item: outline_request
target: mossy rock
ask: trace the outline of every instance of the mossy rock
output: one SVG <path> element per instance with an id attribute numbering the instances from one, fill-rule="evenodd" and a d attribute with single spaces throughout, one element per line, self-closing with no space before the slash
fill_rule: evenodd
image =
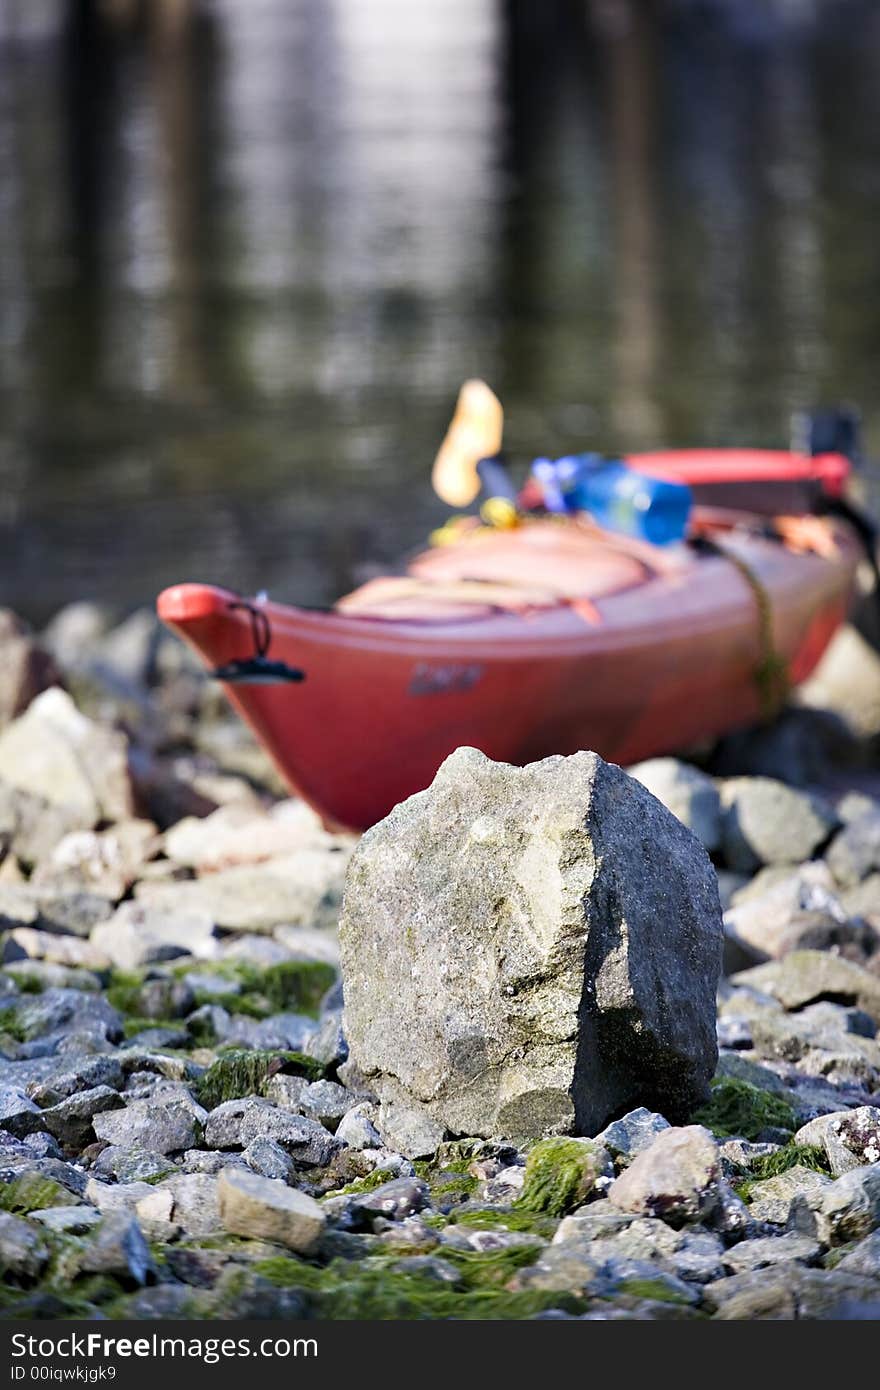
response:
<path id="1" fill-rule="evenodd" d="M 305 1292 L 311 1317 L 321 1319 L 374 1321 L 387 1320 L 444 1319 L 469 1320 L 496 1319 L 523 1320 L 551 1308 L 577 1313 L 584 1310 L 584 1301 L 574 1295 L 545 1290 L 509 1291 L 503 1286 L 517 1267 L 537 1257 L 533 1247 L 519 1247 L 516 1251 L 493 1252 L 494 1260 L 476 1256 L 474 1260 L 450 1260 L 460 1270 L 461 1287 L 451 1287 L 423 1275 L 393 1271 L 386 1262 L 373 1261 L 354 1263 L 337 1260 L 322 1268 L 291 1258 L 281 1257 L 257 1263 L 253 1268 L 271 1283 Z M 444 1261 L 451 1252 L 443 1250 Z"/>
<path id="2" fill-rule="evenodd" d="M 830 1176 L 831 1168 L 824 1151 L 813 1147 L 789 1143 L 775 1152 L 758 1158 L 750 1166 L 747 1178 L 735 1185 L 735 1192 L 746 1202 L 755 1184 L 780 1175 L 797 1166 Z"/>
<path id="3" fill-rule="evenodd" d="M 27 1041 L 27 1034 L 24 1026 L 20 1023 L 15 1005 L 0 1009 L 0 1035 L 5 1035 L 15 1044 Z"/>
<path id="4" fill-rule="evenodd" d="M 513 1233 L 532 1234 L 551 1241 L 559 1225 L 559 1219 L 554 1216 L 515 1209 L 503 1210 L 495 1208 L 472 1208 L 464 1210 L 453 1210 L 445 1220 L 449 1223 L 477 1230 L 501 1230 Z"/>
<path id="5" fill-rule="evenodd" d="M 781 1096 L 740 1079 L 729 1076 L 716 1076 L 712 1083 L 712 1092 L 709 1101 L 693 1115 L 692 1122 L 706 1127 L 718 1138 L 742 1137 L 755 1143 L 769 1130 L 781 1130 L 794 1131 L 797 1122 L 791 1104 Z"/>
<path id="6" fill-rule="evenodd" d="M 343 1187 L 330 1190 L 323 1195 L 326 1197 L 334 1197 L 365 1194 L 370 1192 L 392 1180 L 394 1175 L 386 1169 L 374 1169 L 371 1173 L 355 1179 Z"/>
<path id="7" fill-rule="evenodd" d="M 442 1166 L 434 1159 L 416 1161 L 414 1165 L 415 1173 L 428 1184 L 432 1205 L 441 1207 L 448 1210 L 460 1203 L 468 1200 L 478 1188 L 478 1179 L 465 1168 L 465 1159 L 452 1154 L 452 1166 Z"/>
<path id="8" fill-rule="evenodd" d="M 196 991 L 196 1004 L 212 1003 L 219 1004 L 233 1012 L 262 1019 L 278 1012 L 297 1012 L 316 1017 L 323 997 L 336 980 L 336 971 L 326 962 L 293 960 L 277 963 L 262 970 L 245 962 L 224 962 L 210 970 L 218 979 L 230 981 L 229 995 Z"/>
<path id="9" fill-rule="evenodd" d="M 219 1055 L 197 1084 L 197 1096 L 199 1103 L 209 1110 L 226 1101 L 261 1094 L 264 1086 L 271 1076 L 283 1072 L 306 1077 L 310 1082 L 319 1079 L 325 1073 L 322 1064 L 299 1052 L 263 1050 L 231 1050 Z"/>
<path id="10" fill-rule="evenodd" d="M 54 1207 L 79 1205 L 78 1199 L 59 1183 L 36 1172 L 26 1172 L 6 1183 L 0 1184 L 0 1210 L 17 1215 L 24 1215 Z"/>
<path id="11" fill-rule="evenodd" d="M 690 1301 L 682 1294 L 671 1288 L 662 1280 L 655 1280 L 648 1278 L 636 1278 L 622 1281 L 618 1287 L 618 1293 L 642 1300 L 688 1306 Z"/>
<path id="12" fill-rule="evenodd" d="M 539 1141 L 533 1146 L 527 1157 L 523 1188 L 513 1204 L 516 1210 L 560 1217 L 584 1203 L 605 1167 L 605 1155 L 601 1147 L 582 1140 L 567 1138 L 552 1138 Z"/>

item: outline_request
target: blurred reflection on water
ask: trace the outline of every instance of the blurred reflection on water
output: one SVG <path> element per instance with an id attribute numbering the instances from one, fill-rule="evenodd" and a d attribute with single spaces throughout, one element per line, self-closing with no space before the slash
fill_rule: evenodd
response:
<path id="1" fill-rule="evenodd" d="M 875 393 L 880 345 L 880 7 L 868 0 L 734 0 L 649 6 L 628 24 L 622 0 L 535 4 L 476 0 L 210 0 L 178 24 L 186 0 L 155 0 L 138 20 L 136 0 L 0 0 L 0 599 L 39 619 L 70 597 L 92 596 L 131 606 L 173 580 L 195 576 L 310 602 L 328 601 L 364 571 L 417 543 L 442 512 L 426 484 L 430 461 L 461 378 L 484 374 L 506 399 L 513 452 L 680 443 L 785 443 L 792 408 L 849 397 L 863 406 L 869 442 L 880 455 L 880 410 Z"/>

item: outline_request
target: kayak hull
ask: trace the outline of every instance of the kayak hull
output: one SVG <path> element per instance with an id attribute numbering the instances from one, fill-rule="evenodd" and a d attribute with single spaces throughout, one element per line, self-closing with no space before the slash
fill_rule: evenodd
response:
<path id="1" fill-rule="evenodd" d="M 770 654 L 782 660 L 793 685 L 809 676 L 849 608 L 859 552 L 855 537 L 841 523 L 831 555 L 793 553 L 776 541 L 747 535 L 725 543 L 735 560 L 713 554 L 596 601 L 590 620 L 567 602 L 529 612 L 481 612 L 444 621 L 388 620 L 339 611 L 317 612 L 268 601 L 256 603 L 272 634 L 267 656 L 303 671 L 302 683 L 225 684 L 229 700 L 270 754 L 288 784 L 332 826 L 362 831 L 380 819 L 399 801 L 429 785 L 440 763 L 460 745 L 475 746 L 496 760 L 523 764 L 551 754 L 593 749 L 606 759 L 624 764 L 686 747 L 757 720 L 767 713 L 768 688 L 759 675 Z M 230 591 L 204 584 L 181 584 L 159 597 L 158 613 L 213 669 L 253 653 L 251 614 Z M 766 595 L 772 620 L 761 624 L 756 594 Z"/>

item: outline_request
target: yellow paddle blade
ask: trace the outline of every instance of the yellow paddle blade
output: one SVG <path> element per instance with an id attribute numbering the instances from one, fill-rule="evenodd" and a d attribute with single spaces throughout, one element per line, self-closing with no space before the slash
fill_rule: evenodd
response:
<path id="1" fill-rule="evenodd" d="M 434 463 L 432 473 L 432 484 L 439 497 L 451 507 L 468 506 L 480 492 L 480 482 L 475 465 L 482 459 L 494 457 L 500 452 L 503 432 L 503 409 L 500 402 L 487 384 L 478 378 L 465 381 L 460 391 L 454 415 Z"/>

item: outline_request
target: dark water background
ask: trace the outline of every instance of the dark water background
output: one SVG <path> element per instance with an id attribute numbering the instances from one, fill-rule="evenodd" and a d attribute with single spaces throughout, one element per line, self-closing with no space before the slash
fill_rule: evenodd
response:
<path id="1" fill-rule="evenodd" d="M 39 621 L 68 599 L 90 596 L 127 609 L 176 579 L 202 578 L 305 602 L 324 602 L 417 542 L 444 514 L 428 487 L 429 466 L 462 377 L 483 374 L 505 399 L 512 453 L 704 443 L 786 444 L 791 410 L 846 398 L 862 406 L 869 449 L 880 457 L 880 7 L 875 0 L 722 0 L 628 5 L 615 0 L 270 0 L 154 1 L 0 0 L 0 600 Z"/>

